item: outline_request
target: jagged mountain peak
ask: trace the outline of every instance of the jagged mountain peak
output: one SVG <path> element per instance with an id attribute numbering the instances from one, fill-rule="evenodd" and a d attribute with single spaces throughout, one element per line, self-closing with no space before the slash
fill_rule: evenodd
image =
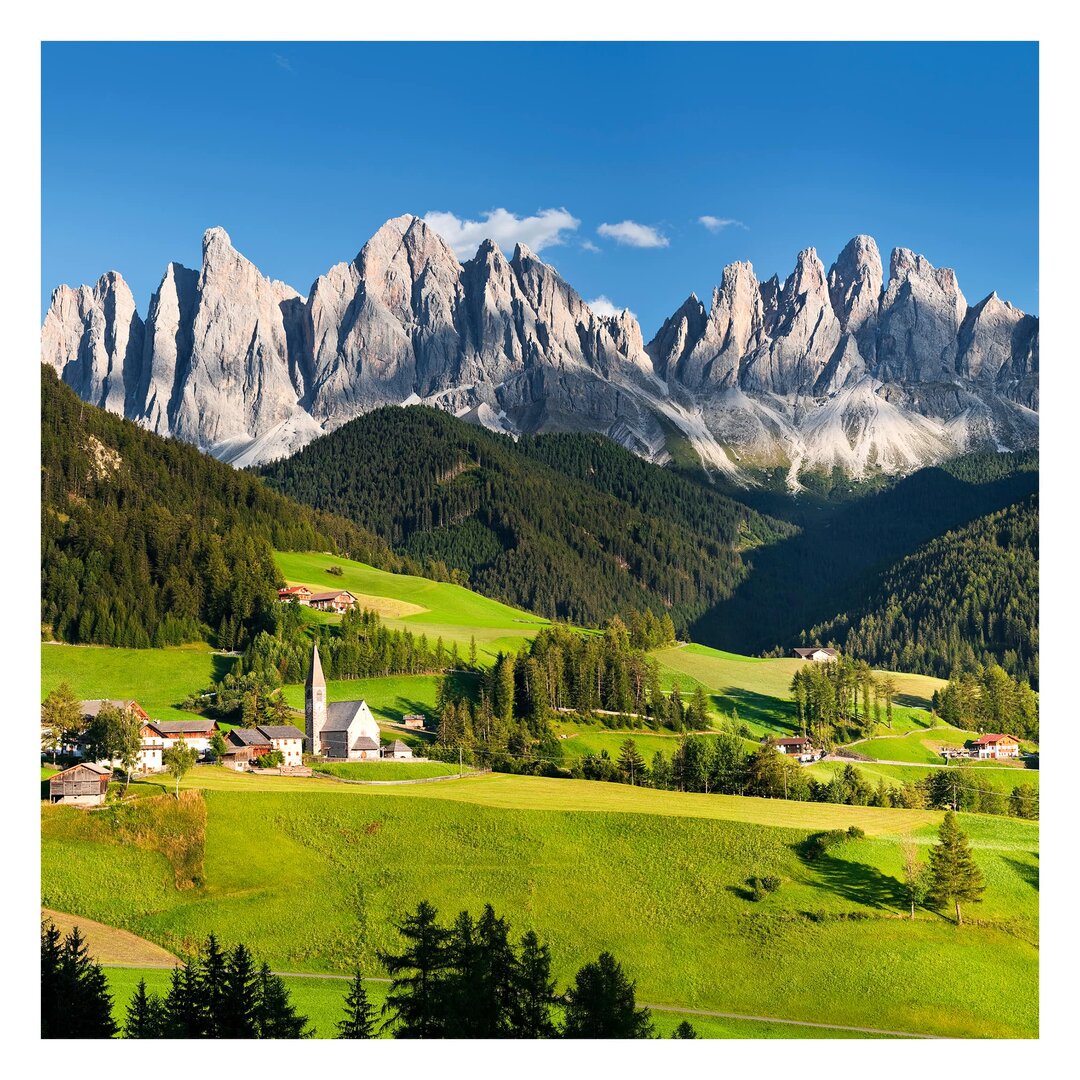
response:
<path id="1" fill-rule="evenodd" d="M 664 461 L 672 430 L 696 449 L 706 465 L 737 477 L 745 468 L 786 466 L 792 487 L 805 467 L 899 470 L 978 445 L 1021 446 L 1037 437 L 1038 321 L 992 294 L 969 309 L 953 273 L 905 247 L 892 250 L 887 284 L 875 240 L 861 233 L 846 243 L 827 273 L 815 247 L 803 248 L 783 284 L 776 274 L 760 282 L 749 260 L 725 265 L 707 307 L 691 292 L 645 346 L 637 319 L 627 310 L 609 316 L 596 313 L 557 270 L 520 242 L 509 258 L 488 238 L 465 264 L 425 220 L 409 213 L 384 222 L 351 262 L 339 263 L 315 280 L 307 297 L 261 273 L 218 226 L 205 231 L 200 270 L 169 263 L 143 323 L 123 276 L 112 271 L 90 286 L 56 288 L 42 331 L 42 355 L 83 397 L 244 465 L 277 457 L 375 406 L 420 399 L 504 431 L 596 430 L 647 456 Z"/>

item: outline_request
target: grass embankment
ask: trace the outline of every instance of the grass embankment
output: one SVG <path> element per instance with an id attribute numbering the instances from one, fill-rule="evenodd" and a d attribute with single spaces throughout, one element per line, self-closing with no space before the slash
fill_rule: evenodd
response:
<path id="1" fill-rule="evenodd" d="M 983 768 L 981 763 L 966 763 L 949 765 L 950 775 L 955 774 L 958 783 L 966 783 L 969 777 L 976 779 L 980 785 L 987 784 L 1007 795 L 1018 785 L 1028 785 L 1039 790 L 1039 771 L 1034 769 L 1024 770 L 1009 768 Z M 944 770 L 930 766 L 885 764 L 877 762 L 852 761 L 853 765 L 864 778 L 874 784 L 880 779 L 884 779 L 886 784 L 897 787 L 906 782 L 917 781 Z M 828 781 L 837 772 L 843 769 L 847 763 L 839 761 L 822 761 L 806 767 L 810 774 L 819 780 Z"/>
<path id="2" fill-rule="evenodd" d="M 43 813 L 45 903 L 130 930 L 181 953 L 214 929 L 223 940 L 249 940 L 277 971 L 346 972 L 359 960 L 368 974 L 379 974 L 376 951 L 399 945 L 393 925 L 423 897 L 448 915 L 492 901 L 518 934 L 531 927 L 549 941 L 559 982 L 565 984 L 582 962 L 608 947 L 626 963 L 643 1001 L 756 1015 L 949 1035 L 1035 1035 L 1037 1027 L 1037 827 L 1020 821 L 963 817 L 987 880 L 986 903 L 968 908 L 971 925 L 960 928 L 926 911 L 914 922 L 901 918 L 899 834 L 912 831 L 921 845 L 931 844 L 940 814 L 658 792 L 608 785 L 504 776 L 390 789 L 338 786 L 329 792 L 325 781 L 236 776 L 205 792 L 209 818 L 202 888 L 177 891 L 167 859 L 113 843 L 107 834 L 82 838 L 80 858 L 70 858 L 71 838 L 54 835 L 55 814 Z M 860 824 L 870 836 L 843 844 L 810 864 L 796 853 L 808 830 Z M 746 878 L 768 873 L 782 877 L 782 889 L 759 904 L 747 899 Z M 122 856 L 140 861 L 137 887 Z M 274 779 L 291 786 L 263 790 Z M 194 771 L 195 781 L 220 770 Z"/>
<path id="3" fill-rule="evenodd" d="M 171 720 L 192 718 L 192 714 L 178 709 L 179 705 L 188 694 L 205 689 L 210 683 L 221 679 L 231 668 L 237 658 L 213 653 L 206 645 L 161 649 L 134 649 L 46 644 L 41 647 L 41 691 L 43 698 L 63 681 L 67 681 L 79 699 L 109 698 L 137 700 L 153 719 Z"/>
<path id="4" fill-rule="evenodd" d="M 895 735 L 879 734 L 872 739 L 851 744 L 851 749 L 859 754 L 885 761 L 910 762 L 914 764 L 945 764 L 940 751 L 942 747 L 961 747 L 978 738 L 978 733 L 942 725 L 926 730 Z M 992 768 L 1030 771 L 1023 760 L 970 760 L 970 766 L 978 768 Z M 1035 749 L 1034 744 L 1022 743 L 1023 749 Z"/>
<path id="5" fill-rule="evenodd" d="M 409 613 L 383 615 L 386 626 L 427 634 L 432 645 L 441 636 L 448 648 L 456 641 L 464 660 L 471 638 L 475 637 L 479 657 L 492 660 L 499 651 L 515 650 L 549 622 L 545 619 L 484 597 L 461 586 L 405 575 L 392 574 L 361 563 L 317 553 L 275 552 L 275 562 L 288 584 L 303 584 L 317 591 L 340 589 L 351 591 L 366 607 L 390 601 L 409 605 Z M 341 567 L 341 575 L 326 573 L 329 566 Z"/>

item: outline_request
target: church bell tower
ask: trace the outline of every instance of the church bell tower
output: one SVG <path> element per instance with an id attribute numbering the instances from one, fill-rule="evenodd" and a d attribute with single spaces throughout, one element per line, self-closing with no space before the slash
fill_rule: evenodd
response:
<path id="1" fill-rule="evenodd" d="M 326 722 L 326 685 L 316 644 L 314 645 L 311 665 L 305 685 L 305 752 L 317 755 L 322 752 L 321 734 Z"/>

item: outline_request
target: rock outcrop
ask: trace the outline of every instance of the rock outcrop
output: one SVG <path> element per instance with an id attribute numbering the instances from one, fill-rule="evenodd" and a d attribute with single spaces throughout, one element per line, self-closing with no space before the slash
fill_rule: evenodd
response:
<path id="1" fill-rule="evenodd" d="M 673 435 L 693 446 L 706 467 L 745 477 L 756 469 L 784 466 L 794 488 L 801 470 L 841 468 L 857 476 L 880 469 L 899 472 L 979 446 L 1013 449 L 1037 441 L 1038 321 L 993 295 L 969 308 L 952 273 L 905 249 L 893 250 L 887 284 L 874 239 L 860 235 L 848 243 L 827 272 L 813 248 L 802 251 L 788 279 L 759 282 L 749 262 L 726 266 L 708 309 L 692 293 L 646 346 L 634 315 L 599 316 L 557 272 L 520 244 L 508 259 L 493 241 L 483 241 L 474 257 L 462 264 L 442 237 L 423 221 L 407 214 L 384 224 L 351 261 L 333 267 L 313 283 L 307 295 L 263 276 L 218 227 L 205 233 L 200 271 L 171 263 L 150 302 L 145 327 L 120 274 L 105 274 L 94 287 L 57 288 L 42 329 L 42 356 L 84 399 L 128 416 L 158 432 L 183 438 L 235 464 L 252 464 L 290 453 L 313 438 L 379 405 L 427 402 L 504 432 L 601 431 L 652 460 L 665 461 Z"/>

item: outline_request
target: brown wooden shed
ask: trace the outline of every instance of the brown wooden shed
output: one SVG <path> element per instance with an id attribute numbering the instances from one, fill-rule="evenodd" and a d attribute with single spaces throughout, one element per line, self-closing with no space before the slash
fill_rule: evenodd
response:
<path id="1" fill-rule="evenodd" d="M 92 763 L 79 763 L 51 777 L 49 781 L 50 802 L 80 805 L 102 805 L 105 801 L 111 772 L 108 768 Z"/>

